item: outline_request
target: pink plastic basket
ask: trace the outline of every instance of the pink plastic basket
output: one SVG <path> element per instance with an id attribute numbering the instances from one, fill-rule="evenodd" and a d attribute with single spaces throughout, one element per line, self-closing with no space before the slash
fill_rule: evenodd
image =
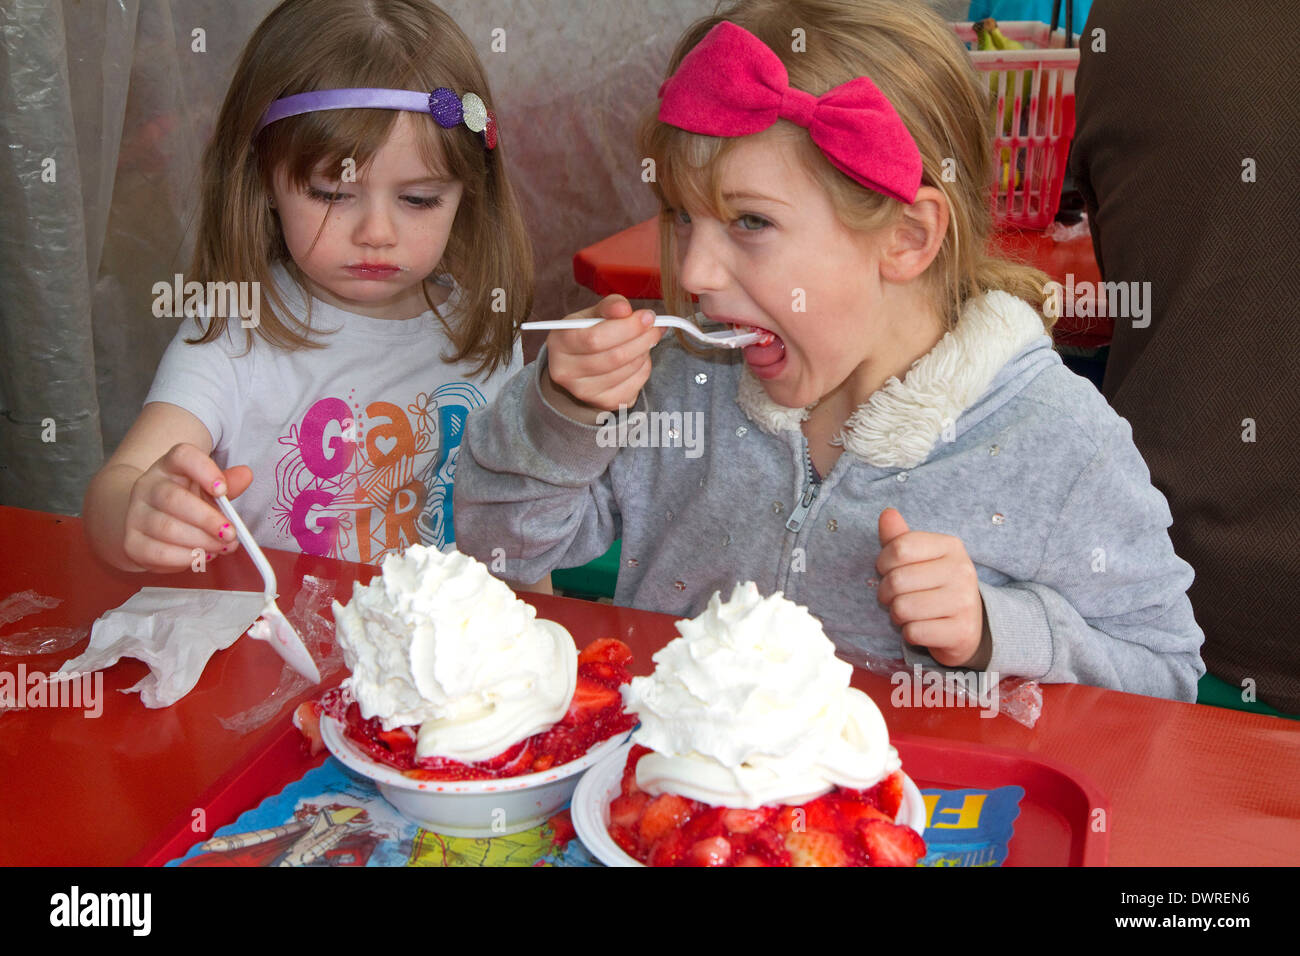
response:
<path id="1" fill-rule="evenodd" d="M 972 60 L 980 74 L 993 76 L 991 93 L 996 101 L 991 109 L 995 177 L 990 195 L 995 223 L 1037 230 L 1046 229 L 1058 212 L 1069 149 L 1075 130 L 1075 103 L 1074 82 L 1079 60 L 1078 48 L 1064 49 L 1065 30 L 1050 31 L 1047 24 L 1028 21 L 1010 21 L 997 24 L 1006 37 L 1023 43 L 1026 49 L 1007 51 L 979 51 L 973 23 L 952 23 L 959 39 L 970 48 Z M 1029 77 L 1029 95 L 1026 103 L 1025 82 Z"/>

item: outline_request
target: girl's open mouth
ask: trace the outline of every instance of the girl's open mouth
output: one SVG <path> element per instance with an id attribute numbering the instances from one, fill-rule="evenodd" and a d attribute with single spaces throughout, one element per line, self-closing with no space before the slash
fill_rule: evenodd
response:
<path id="1" fill-rule="evenodd" d="M 733 324 L 734 329 L 744 332 L 756 332 L 760 334 L 760 339 L 756 344 L 745 347 L 743 351 L 745 360 L 755 374 L 761 378 L 771 378 L 780 374 L 785 364 L 785 343 L 779 336 L 769 330 L 756 327 Z"/>

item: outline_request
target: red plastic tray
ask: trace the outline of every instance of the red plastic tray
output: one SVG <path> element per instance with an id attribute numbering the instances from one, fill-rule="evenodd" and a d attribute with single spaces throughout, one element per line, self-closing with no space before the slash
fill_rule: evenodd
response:
<path id="1" fill-rule="evenodd" d="M 904 770 L 922 790 L 931 787 L 950 789 L 973 788 L 987 789 L 1015 785 L 1024 790 L 1004 866 L 1104 866 L 1109 840 L 1110 802 L 1092 782 L 1071 767 L 1019 751 L 956 741 L 891 733 L 891 741 L 898 750 Z M 1102 826 L 1094 830 L 1094 820 Z"/>
<path id="2" fill-rule="evenodd" d="M 205 814 L 206 829 L 199 831 L 194 830 L 195 819 L 192 814 L 179 818 L 162 831 L 163 835 L 131 859 L 128 866 L 161 866 L 186 854 L 194 844 L 208 838 L 220 828 L 236 821 L 241 814 L 256 807 L 266 798 L 274 795 L 324 761 L 329 755 L 326 750 L 314 756 L 309 755 L 303 734 L 285 717 L 282 731 L 269 738 L 267 745 L 247 762 L 233 768 L 214 783 L 200 800 L 198 806 Z"/>
<path id="3" fill-rule="evenodd" d="M 904 769 L 919 787 L 991 789 L 1015 784 L 1024 790 L 1004 866 L 1104 866 L 1108 847 L 1108 828 L 1095 831 L 1092 825 L 1097 810 L 1105 811 L 1102 820 L 1110 819 L 1110 803 L 1101 791 L 1078 772 L 1058 763 L 1013 750 L 897 733 L 890 738 L 900 755 Z M 265 748 L 246 764 L 234 768 L 215 783 L 199 802 L 206 816 L 206 832 L 195 832 L 192 814 L 172 822 L 160 839 L 132 859 L 131 865 L 160 866 L 185 854 L 194 844 L 278 792 L 324 761 L 326 753 L 308 756 L 301 733 L 286 719 L 284 729 L 270 738 Z"/>

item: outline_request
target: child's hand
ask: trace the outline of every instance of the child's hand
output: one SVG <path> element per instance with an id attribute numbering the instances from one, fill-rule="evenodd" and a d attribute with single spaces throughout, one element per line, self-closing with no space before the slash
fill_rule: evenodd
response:
<path id="1" fill-rule="evenodd" d="M 618 410 L 620 406 L 633 406 L 651 371 L 650 351 L 660 339 L 664 330 L 653 326 L 654 314 L 651 310 L 634 311 L 626 298 L 612 294 L 593 307 L 575 313 L 567 318 L 601 317 L 623 321 L 608 321 L 588 329 L 554 330 L 547 338 L 548 364 L 547 375 L 543 377 L 543 387 L 558 388 L 561 410 L 580 420 L 595 422 L 595 412 Z M 554 403 L 558 393 L 548 389 L 546 397 Z"/>
<path id="2" fill-rule="evenodd" d="M 892 623 L 902 628 L 904 639 L 914 646 L 925 647 L 941 666 L 967 666 L 980 650 L 984 629 L 984 614 L 977 574 L 961 540 L 955 536 L 909 530 L 899 511 L 891 508 L 880 513 L 878 531 L 882 548 L 876 567 L 881 580 L 876 594 L 880 603 L 890 609 Z"/>
<path id="3" fill-rule="evenodd" d="M 244 466 L 233 467 L 224 473 L 202 450 L 188 444 L 178 444 L 140 475 L 131 488 L 124 526 L 123 550 L 128 559 L 143 569 L 159 572 L 175 571 L 192 566 L 194 549 L 202 549 L 208 557 L 235 551 L 238 545 L 235 531 L 208 495 L 216 496 L 224 493 L 232 499 L 246 490 L 252 479 L 252 471 Z"/>

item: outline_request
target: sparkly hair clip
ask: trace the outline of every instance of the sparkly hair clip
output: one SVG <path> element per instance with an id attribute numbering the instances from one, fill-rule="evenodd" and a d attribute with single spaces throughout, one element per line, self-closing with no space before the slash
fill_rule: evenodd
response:
<path id="1" fill-rule="evenodd" d="M 473 132 L 480 134 L 487 149 L 494 149 L 497 143 L 497 125 L 495 115 L 477 94 L 468 91 L 462 98 L 449 88 L 439 88 L 429 93 L 412 91 L 369 88 L 349 88 L 305 92 L 282 98 L 272 103 L 260 120 L 254 135 L 272 123 L 288 117 L 322 110 L 359 108 L 401 110 L 429 114 L 440 127 L 447 129 L 463 124 Z"/>

